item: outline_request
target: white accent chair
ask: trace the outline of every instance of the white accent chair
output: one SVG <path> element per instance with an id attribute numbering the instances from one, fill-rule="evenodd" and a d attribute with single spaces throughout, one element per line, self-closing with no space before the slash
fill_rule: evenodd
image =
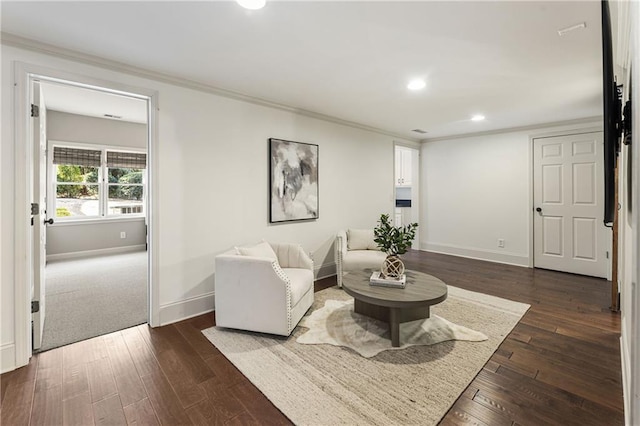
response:
<path id="1" fill-rule="evenodd" d="M 350 229 L 346 231 L 342 230 L 338 231 L 336 241 L 334 246 L 337 274 L 337 285 L 342 288 L 342 276 L 350 271 L 367 269 L 380 270 L 381 267 L 387 255 L 378 249 L 377 245 L 373 240 L 374 236 L 373 229 L 368 230 L 356 229 Z"/>
<path id="2" fill-rule="evenodd" d="M 314 273 L 313 262 L 298 244 L 277 244 L 264 242 L 253 247 L 262 246 L 263 252 L 257 252 L 251 248 L 236 248 L 215 257 L 215 314 L 217 326 L 279 335 L 289 336 L 302 317 L 314 302 Z M 264 254 L 265 245 L 271 248 L 271 253 Z"/>

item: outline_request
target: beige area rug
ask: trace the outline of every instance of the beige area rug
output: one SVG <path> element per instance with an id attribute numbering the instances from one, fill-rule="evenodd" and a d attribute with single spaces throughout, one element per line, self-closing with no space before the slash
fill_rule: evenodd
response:
<path id="1" fill-rule="evenodd" d="M 393 347 L 390 338 L 390 332 L 388 323 L 355 313 L 353 300 L 340 301 L 334 300 L 327 300 L 324 306 L 301 320 L 299 326 L 310 329 L 297 338 L 297 342 L 303 344 L 327 344 L 347 347 L 357 352 L 363 357 L 370 358 L 385 350 L 401 350 L 410 346 L 419 345 L 431 345 L 451 340 L 482 341 L 489 339 L 484 334 L 453 323 L 434 314 L 428 319 L 420 320 L 399 324 L 401 347 Z"/>
<path id="2" fill-rule="evenodd" d="M 437 424 L 528 309 L 529 305 L 464 290 L 449 286 L 449 295 L 446 301 L 433 307 L 431 313 L 454 323 L 484 333 L 489 339 L 480 342 L 448 341 L 428 346 L 413 346 L 400 350 L 384 351 L 371 358 L 364 358 L 351 349 L 329 345 L 304 345 L 295 340 L 307 330 L 299 325 L 289 338 L 212 327 L 202 332 L 214 345 L 296 425 L 333 425 L 337 424 L 360 425 L 430 425 Z M 312 311 L 320 309 L 327 300 L 353 300 L 346 293 L 335 287 L 316 293 Z"/>

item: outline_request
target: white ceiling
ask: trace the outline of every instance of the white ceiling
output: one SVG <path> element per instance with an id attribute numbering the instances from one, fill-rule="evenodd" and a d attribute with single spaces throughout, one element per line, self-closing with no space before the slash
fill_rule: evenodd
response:
<path id="1" fill-rule="evenodd" d="M 50 82 L 41 82 L 41 86 L 45 103 L 46 109 L 102 118 L 117 119 L 121 121 L 147 123 L 147 102 L 141 99 L 84 88 Z M 105 114 L 120 117 L 118 118 L 105 117 Z"/>
<path id="2" fill-rule="evenodd" d="M 202 2 L 1 2 L 2 31 L 39 41 L 271 101 L 416 138 L 429 138 L 577 119 L 602 115 L 600 32 L 600 3 L 595 1 L 411 2 L 271 1 L 260 11 L 246 11 L 232 1 Z M 409 78 L 424 77 L 428 84 L 424 91 L 410 92 L 406 88 Z M 586 27 L 559 37 L 557 30 L 586 21 Z M 472 114 L 486 115 L 484 122 L 470 122 Z M 410 132 L 418 127 L 428 132 L 425 136 Z"/>

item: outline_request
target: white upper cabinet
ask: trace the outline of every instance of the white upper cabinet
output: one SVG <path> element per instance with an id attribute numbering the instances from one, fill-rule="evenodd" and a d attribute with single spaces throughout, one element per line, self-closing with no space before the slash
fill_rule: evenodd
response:
<path id="1" fill-rule="evenodd" d="M 396 147 L 395 152 L 395 186 L 412 186 L 412 154 L 411 150 L 406 148 L 400 147 Z"/>

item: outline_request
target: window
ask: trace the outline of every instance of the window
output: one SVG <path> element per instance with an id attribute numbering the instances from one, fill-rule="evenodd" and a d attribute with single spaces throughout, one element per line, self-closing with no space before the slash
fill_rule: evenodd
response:
<path id="1" fill-rule="evenodd" d="M 108 181 L 108 190 L 107 215 L 118 215 L 139 214 L 143 213 L 144 201 L 144 185 L 143 183 L 146 165 L 146 154 L 141 153 L 106 151 L 106 161 Z"/>
<path id="2" fill-rule="evenodd" d="M 50 163 L 53 180 L 52 191 L 55 197 L 49 197 L 53 202 L 53 209 L 58 220 L 72 220 L 140 216 L 145 215 L 146 172 L 146 154 L 141 152 L 124 151 L 108 148 L 97 149 L 72 146 L 62 146 L 54 144 Z"/>

